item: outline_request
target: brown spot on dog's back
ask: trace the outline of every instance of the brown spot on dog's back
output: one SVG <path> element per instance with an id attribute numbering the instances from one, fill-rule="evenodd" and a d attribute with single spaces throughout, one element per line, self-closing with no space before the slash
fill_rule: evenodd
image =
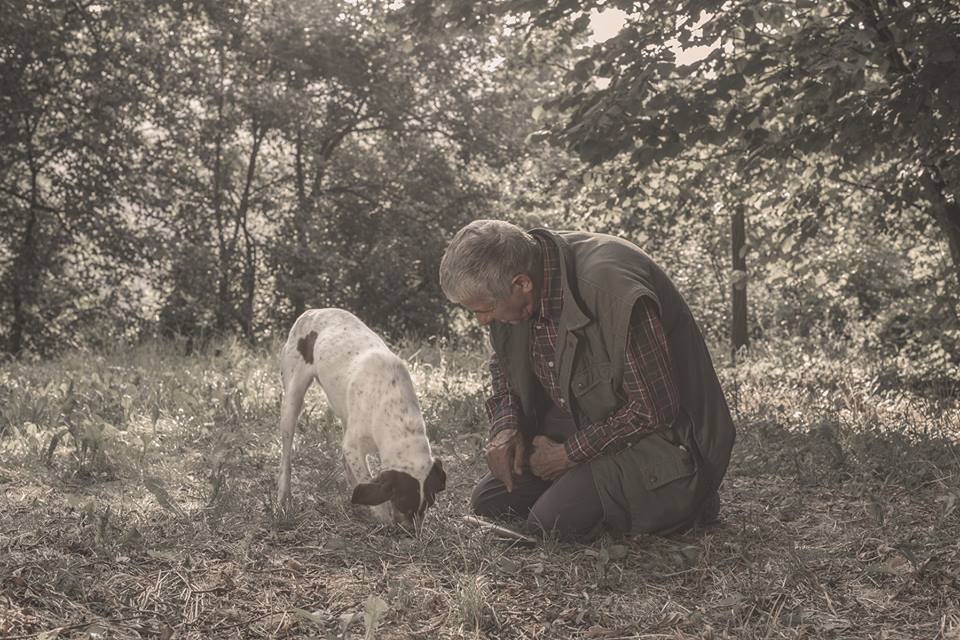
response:
<path id="1" fill-rule="evenodd" d="M 307 364 L 312 364 L 314 360 L 313 357 L 314 347 L 317 336 L 317 331 L 312 331 L 304 337 L 298 340 L 297 349 Z"/>

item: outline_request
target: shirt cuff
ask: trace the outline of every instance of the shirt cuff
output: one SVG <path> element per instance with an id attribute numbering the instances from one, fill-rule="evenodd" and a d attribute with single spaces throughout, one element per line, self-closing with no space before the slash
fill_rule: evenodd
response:
<path id="1" fill-rule="evenodd" d="M 507 429 L 516 429 L 518 424 L 518 416 L 514 407 L 510 405 L 509 398 L 497 397 L 493 397 L 486 400 L 486 407 L 488 418 L 490 424 L 489 435 L 491 439 L 500 432 Z"/>
<path id="2" fill-rule="evenodd" d="M 579 464 L 586 462 L 595 456 L 594 452 L 585 451 L 584 444 L 579 437 L 579 432 L 569 437 L 564 443 L 564 447 L 568 458 L 573 462 Z"/>

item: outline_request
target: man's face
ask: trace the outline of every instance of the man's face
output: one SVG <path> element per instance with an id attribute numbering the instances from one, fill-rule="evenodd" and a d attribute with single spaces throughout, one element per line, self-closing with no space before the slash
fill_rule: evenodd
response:
<path id="1" fill-rule="evenodd" d="M 492 321 L 507 323 L 514 325 L 532 316 L 537 302 L 537 297 L 533 282 L 527 274 L 517 274 L 511 284 L 511 294 L 506 298 L 494 301 L 487 300 L 471 301 L 464 302 L 463 306 L 474 314 L 481 325 L 486 326 Z"/>

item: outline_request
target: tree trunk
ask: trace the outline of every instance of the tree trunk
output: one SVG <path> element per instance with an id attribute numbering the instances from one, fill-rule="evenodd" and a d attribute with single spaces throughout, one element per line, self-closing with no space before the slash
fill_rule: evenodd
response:
<path id="1" fill-rule="evenodd" d="M 929 168 L 921 172 L 921 179 L 931 206 L 930 213 L 946 237 L 957 280 L 960 286 L 960 203 L 948 201 L 944 194 L 945 185 L 938 171 L 934 168 Z"/>
<path id="2" fill-rule="evenodd" d="M 7 353 L 15 356 L 21 353 L 25 345 L 25 337 L 27 321 L 26 307 L 36 300 L 36 289 L 39 280 L 37 267 L 38 259 L 39 226 L 38 211 L 39 200 L 38 187 L 38 178 L 39 170 L 34 164 L 31 152 L 30 165 L 30 190 L 29 211 L 22 241 L 13 265 L 11 286 L 13 318 L 6 348 Z"/>
<path id="3" fill-rule="evenodd" d="M 297 206 L 293 214 L 294 250 L 291 255 L 292 263 L 289 267 L 290 282 L 286 289 L 292 308 L 291 323 L 305 311 L 311 302 L 316 303 L 316 293 L 305 289 L 309 270 L 321 269 L 323 265 L 311 264 L 306 261 L 312 252 L 309 243 L 309 228 L 316 214 L 317 202 L 325 175 L 327 161 L 332 150 L 327 143 L 320 145 L 320 152 L 311 157 L 307 156 L 307 143 L 303 134 L 303 123 L 299 123 L 295 152 L 295 177 L 297 196 Z"/>
<path id="4" fill-rule="evenodd" d="M 738 350 L 748 344 L 747 317 L 747 293 L 746 262 L 745 258 L 746 252 L 745 224 L 743 206 L 738 205 L 732 219 L 732 262 L 734 273 L 732 288 L 732 321 L 731 346 L 734 359 Z"/>
<path id="5" fill-rule="evenodd" d="M 243 235 L 245 248 L 242 281 L 244 298 L 240 306 L 239 323 L 245 338 L 249 341 L 253 342 L 254 306 L 256 291 L 256 242 L 249 230 L 248 221 L 250 211 L 252 187 L 256 176 L 256 169 L 259 151 L 267 132 L 267 127 L 260 128 L 255 119 L 251 126 L 252 144 L 246 172 L 244 187 L 239 205 L 239 209 L 237 213 L 238 223 Z"/>
<path id="6" fill-rule="evenodd" d="M 289 272 L 292 282 L 287 287 L 287 291 L 292 307 L 292 318 L 287 319 L 289 325 L 306 310 L 306 299 L 301 285 L 304 275 L 303 257 L 307 255 L 307 222 L 310 208 L 306 188 L 306 176 L 304 166 L 304 144 L 301 124 L 298 128 L 295 152 L 295 177 L 297 197 L 297 206 L 293 215 L 293 224 L 295 236 L 294 243 L 294 250 L 290 256 L 292 262 L 289 266 Z"/>
<path id="7" fill-rule="evenodd" d="M 256 274 L 256 243 L 245 223 L 243 228 L 245 243 L 245 263 L 243 280 L 244 294 L 241 316 L 241 325 L 246 339 L 249 343 L 254 343 L 254 321 L 257 279 Z"/>
<path id="8" fill-rule="evenodd" d="M 950 252 L 958 285 L 960 285 L 960 203 L 955 202 L 951 203 L 944 201 L 936 217 L 940 226 L 947 237 Z"/>
<path id="9" fill-rule="evenodd" d="M 232 302 L 229 289 L 231 254 L 226 237 L 226 223 L 224 209 L 224 179 L 223 142 L 224 116 L 224 52 L 221 44 L 218 57 L 219 78 L 220 82 L 217 98 L 217 131 L 215 141 L 215 152 L 213 172 L 213 204 L 216 226 L 218 253 L 218 264 L 217 303 L 215 311 L 215 324 L 217 333 L 222 336 L 226 331 L 228 319 L 231 315 Z"/>
<path id="10" fill-rule="evenodd" d="M 24 346 L 24 338 L 26 322 L 25 306 L 30 303 L 34 266 L 36 259 L 36 229 L 37 219 L 36 210 L 32 209 L 29 214 L 21 245 L 13 264 L 11 288 L 13 318 L 5 352 L 16 357 L 21 352 Z"/>

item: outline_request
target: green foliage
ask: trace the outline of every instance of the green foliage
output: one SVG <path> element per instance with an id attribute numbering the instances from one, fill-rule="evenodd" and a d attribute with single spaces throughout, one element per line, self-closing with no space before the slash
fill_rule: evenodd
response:
<path id="1" fill-rule="evenodd" d="M 954 2 L 898 3 L 665 2 L 626 6 L 626 24 L 616 36 L 598 44 L 586 39 L 587 10 L 611 5 L 591 1 L 554 4 L 515 2 L 484 10 L 530 17 L 531 29 L 563 34 L 574 58 L 560 87 L 532 114 L 542 127 L 532 138 L 570 149 L 591 166 L 573 206 L 557 206 L 554 215 L 572 225 L 625 234 L 647 247 L 676 277 L 710 333 L 720 336 L 727 332 L 726 288 L 748 282 L 755 331 L 824 332 L 852 335 L 866 348 L 878 348 L 901 365 L 908 359 L 917 375 L 948 376 L 960 360 L 955 339 L 960 261 L 959 101 L 956 95 L 960 11 Z M 729 211 L 746 208 L 750 244 L 747 274 L 729 270 Z M 465 23 L 455 8 L 439 14 L 441 22 Z"/>
<path id="2" fill-rule="evenodd" d="M 240 429 L 254 420 L 274 420 L 266 386 L 274 376 L 249 370 L 250 359 L 238 366 L 212 355 L 209 362 L 185 359 L 161 345 L 151 345 L 132 352 L 118 349 L 99 356 L 82 351 L 51 364 L 10 364 L 0 376 L 0 438 L 6 437 L 12 453 L 65 474 L 96 478 L 121 478 L 141 483 L 167 508 L 178 513 L 179 508 L 166 492 L 150 466 L 174 452 L 166 448 L 161 433 L 172 429 L 191 441 L 209 442 L 210 450 L 206 464 L 210 493 L 208 503 L 213 504 L 225 494 L 224 470 L 238 461 L 247 437 Z M 217 348 L 234 356 L 240 353 L 228 344 Z M 255 414 L 249 408 L 254 401 L 259 404 Z"/>
<path id="3" fill-rule="evenodd" d="M 139 136 L 139 115 L 130 98 L 137 77 L 130 74 L 131 49 L 123 36 L 135 14 L 123 3 L 95 12 L 69 2 L 35 3 L 14 1 L 0 6 L 0 22 L 6 25 L 0 38 L 0 229 L 0 340 L 6 353 L 56 348 L 58 341 L 69 341 L 78 325 L 88 325 L 101 303 L 111 303 L 111 287 L 130 273 L 124 268 L 114 268 L 115 260 L 128 267 L 140 264 L 138 231 L 126 211 L 124 183 Z"/>
<path id="4" fill-rule="evenodd" d="M 909 378 L 909 372 L 892 372 L 883 354 L 828 337 L 812 345 L 809 339 L 792 338 L 769 341 L 742 354 L 736 369 L 726 369 L 721 374 L 734 413 L 752 427 L 741 435 L 760 444 L 752 453 L 748 473 L 790 469 L 798 481 L 810 486 L 833 479 L 875 477 L 915 487 L 937 480 L 941 469 L 954 463 L 952 415 L 957 389 L 950 384 L 910 388 L 898 374 Z M 778 438 L 784 446 L 775 457 L 765 456 L 767 438 Z"/>
<path id="5" fill-rule="evenodd" d="M 448 34 L 414 37 L 394 21 L 392 4 L 280 0 L 263 3 L 238 0 L 216 5 L 202 2 L 116 3 L 109 8 L 5 3 L 3 94 L 0 181 L 0 207 L 13 214 L 0 217 L 0 336 L 8 353 L 44 352 L 158 333 L 203 339 L 235 332 L 251 341 L 285 329 L 307 306 L 347 306 L 388 334 L 444 334 L 450 308 L 439 291 L 435 275 L 445 239 L 467 220 L 485 213 L 498 197 L 496 173 L 512 162 L 529 128 L 526 118 L 534 99 L 515 86 L 488 76 L 521 35 Z"/>
<path id="6" fill-rule="evenodd" d="M 892 377 L 935 383 L 953 376 L 960 361 L 956 340 L 958 288 L 951 276 L 953 264 L 937 243 L 938 231 L 925 214 L 911 207 L 895 214 L 887 210 L 882 198 L 841 183 L 821 189 L 806 182 L 802 171 L 789 164 L 771 170 L 778 186 L 750 185 L 739 175 L 726 173 L 699 156 L 665 160 L 660 167 L 635 175 L 628 160 L 620 159 L 581 172 L 582 179 L 567 194 L 567 202 L 542 223 L 623 235 L 646 249 L 675 280 L 712 344 L 727 344 L 730 327 L 730 292 L 736 281 L 747 284 L 751 335 L 754 339 L 793 336 L 831 340 L 842 339 L 883 356 Z M 747 221 L 747 272 L 735 273 L 731 268 L 729 232 L 734 209 L 743 207 Z"/>
<path id="7" fill-rule="evenodd" d="M 408 361 L 419 395 L 421 408 L 427 428 L 428 437 L 436 442 L 464 429 L 480 433 L 485 431 L 487 418 L 483 407 L 486 396 L 486 358 L 479 343 L 463 343 L 456 345 L 444 339 L 426 342 L 409 339 L 401 343 L 398 353 Z"/>
<path id="8" fill-rule="evenodd" d="M 713 342 L 721 343 L 729 328 L 729 287 L 747 285 L 753 335 L 838 336 L 883 354 L 892 370 L 931 380 L 952 376 L 957 362 L 960 231 L 958 139 L 958 8 L 946 0 L 918 3 L 712 1 L 643 3 L 419 1 L 407 4 L 304 0 L 116 3 L 108 7 L 14 1 L 1 6 L 0 61 L 0 339 L 7 354 L 52 353 L 75 347 L 99 348 L 156 335 L 189 337 L 188 349 L 233 332 L 251 341 L 279 336 L 307 306 L 344 306 L 392 338 L 467 332 L 436 286 L 437 265 L 446 239 L 469 218 L 500 217 L 526 224 L 577 227 L 625 235 L 645 247 L 675 278 Z M 729 269 L 729 215 L 743 209 L 748 221 L 748 270 Z M 617 8 L 627 11 L 625 28 L 604 43 L 589 39 L 590 9 Z"/>

